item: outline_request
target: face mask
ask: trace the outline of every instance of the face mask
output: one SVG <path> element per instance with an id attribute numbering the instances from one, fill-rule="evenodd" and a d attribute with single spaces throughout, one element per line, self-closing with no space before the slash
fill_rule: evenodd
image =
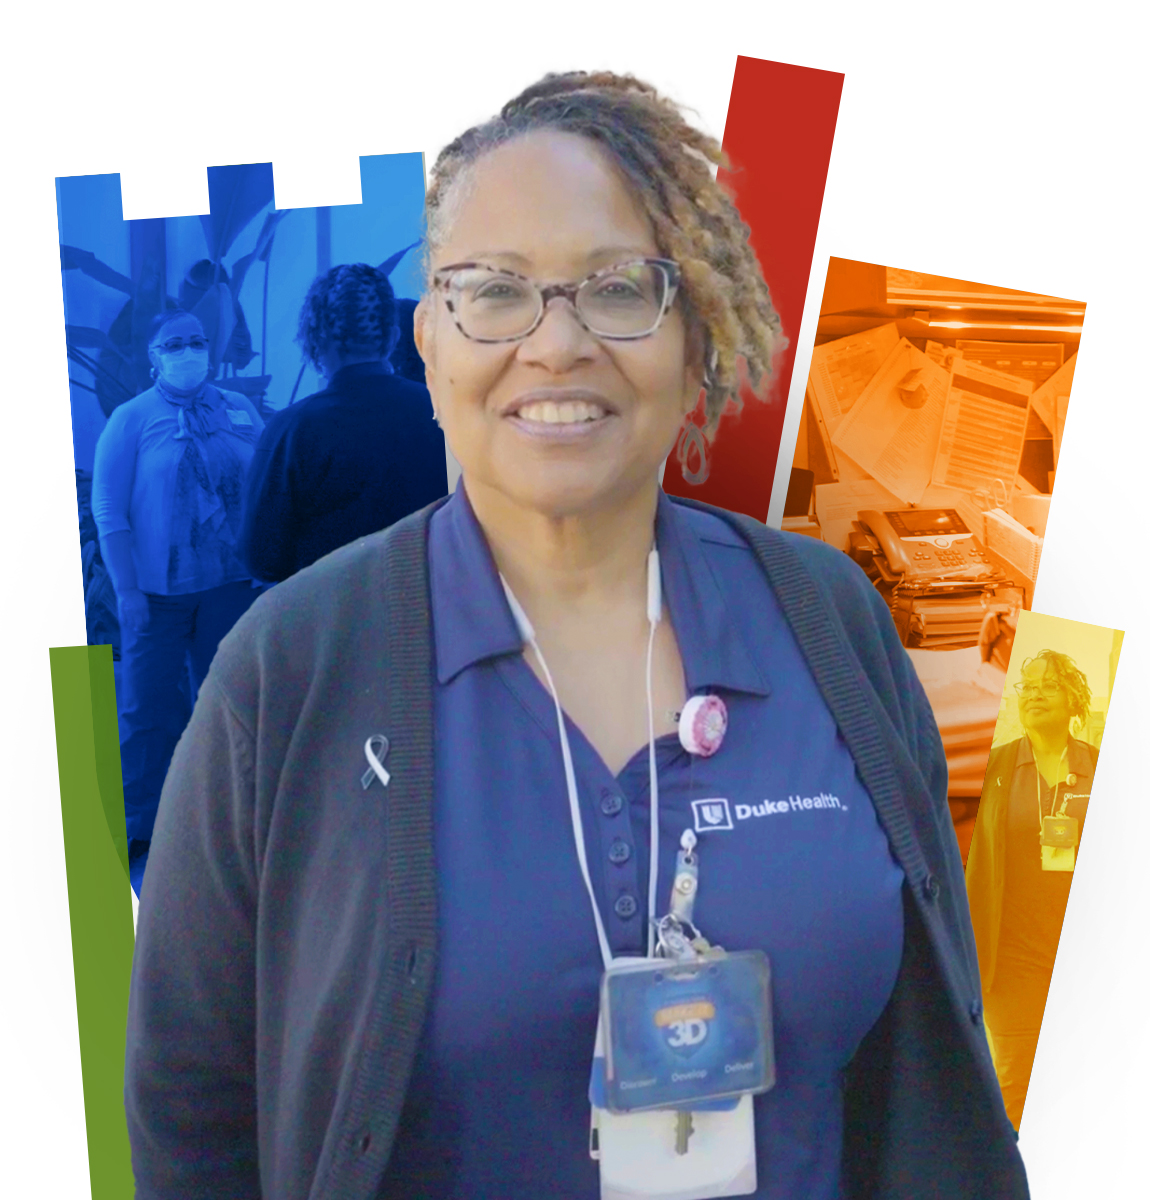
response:
<path id="1" fill-rule="evenodd" d="M 175 353 L 156 352 L 160 365 L 160 373 L 164 381 L 176 389 L 187 392 L 197 387 L 207 378 L 209 367 L 209 354 L 207 350 L 197 350 L 188 347 Z"/>

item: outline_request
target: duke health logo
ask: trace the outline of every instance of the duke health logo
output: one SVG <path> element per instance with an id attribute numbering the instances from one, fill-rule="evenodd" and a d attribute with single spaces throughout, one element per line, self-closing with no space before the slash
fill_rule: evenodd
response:
<path id="1" fill-rule="evenodd" d="M 708 830 L 733 830 L 733 825 L 729 802 L 726 798 L 697 799 L 691 802 L 694 816 L 694 826 L 696 833 Z"/>
<path id="2" fill-rule="evenodd" d="M 784 814 L 801 813 L 813 810 L 836 810 L 844 813 L 849 809 L 837 796 L 824 792 L 809 796 L 790 794 L 786 800 L 765 800 L 757 804 L 736 803 L 733 807 L 733 818 L 740 822 L 750 819 Z M 691 801 L 696 832 L 731 830 L 735 827 L 732 818 L 732 806 L 726 798 L 710 798 Z"/>

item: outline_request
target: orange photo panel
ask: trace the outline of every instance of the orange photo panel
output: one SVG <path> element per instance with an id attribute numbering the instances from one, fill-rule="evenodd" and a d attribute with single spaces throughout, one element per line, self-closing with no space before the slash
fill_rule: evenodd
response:
<path id="1" fill-rule="evenodd" d="M 1031 609 L 1085 309 L 1081 302 L 833 257 L 829 265 L 782 523 L 784 528 L 824 540 L 856 559 L 883 596 L 931 703 L 945 746 L 949 772 L 949 801 L 963 858 L 968 852 L 1019 614 Z"/>

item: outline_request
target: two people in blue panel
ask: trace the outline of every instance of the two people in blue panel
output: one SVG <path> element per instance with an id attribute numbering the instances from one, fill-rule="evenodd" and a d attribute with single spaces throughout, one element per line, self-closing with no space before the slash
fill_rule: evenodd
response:
<path id="1" fill-rule="evenodd" d="M 625 75 L 572 73 L 545 77 L 442 151 L 427 190 L 428 271 L 414 326 L 430 396 L 462 476 L 454 495 L 325 557 L 260 597 L 221 646 L 165 785 L 139 921 L 128 1019 L 126 1101 L 137 1191 L 151 1200 L 255 1196 L 344 1200 L 754 1196 L 764 1200 L 1023 1200 L 1027 1186 L 982 1026 L 979 977 L 940 735 L 888 610 L 861 571 L 837 550 L 661 491 L 659 469 L 701 397 L 715 427 L 744 369 L 761 381 L 780 342 L 780 324 L 741 217 L 710 171 L 723 152 L 650 87 Z M 354 406 L 362 365 L 344 360 L 363 334 L 327 316 L 316 327 L 344 330 L 321 407 Z"/>
<path id="2" fill-rule="evenodd" d="M 362 264 L 335 268 L 314 282 L 302 309 L 300 339 L 305 355 L 329 379 L 330 387 L 266 420 L 249 399 L 211 382 L 209 343 L 196 315 L 167 309 L 154 320 L 147 345 L 155 386 L 115 410 L 96 448 L 92 501 L 102 552 L 117 596 L 122 640 L 119 694 L 121 753 L 132 885 L 140 891 L 157 806 L 169 763 L 219 642 L 267 584 L 279 581 L 340 546 L 383 527 L 446 493 L 444 446 L 425 387 L 396 376 L 387 360 L 398 340 L 397 305 L 388 278 L 378 269 Z"/>

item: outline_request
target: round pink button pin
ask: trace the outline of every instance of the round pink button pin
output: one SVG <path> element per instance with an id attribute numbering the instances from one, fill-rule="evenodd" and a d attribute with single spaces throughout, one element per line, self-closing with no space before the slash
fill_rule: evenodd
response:
<path id="1" fill-rule="evenodd" d="M 728 726 L 728 713 L 723 700 L 715 695 L 692 696 L 684 706 L 679 719 L 679 733 L 681 744 L 691 754 L 703 757 L 711 757 L 720 747 Z"/>

